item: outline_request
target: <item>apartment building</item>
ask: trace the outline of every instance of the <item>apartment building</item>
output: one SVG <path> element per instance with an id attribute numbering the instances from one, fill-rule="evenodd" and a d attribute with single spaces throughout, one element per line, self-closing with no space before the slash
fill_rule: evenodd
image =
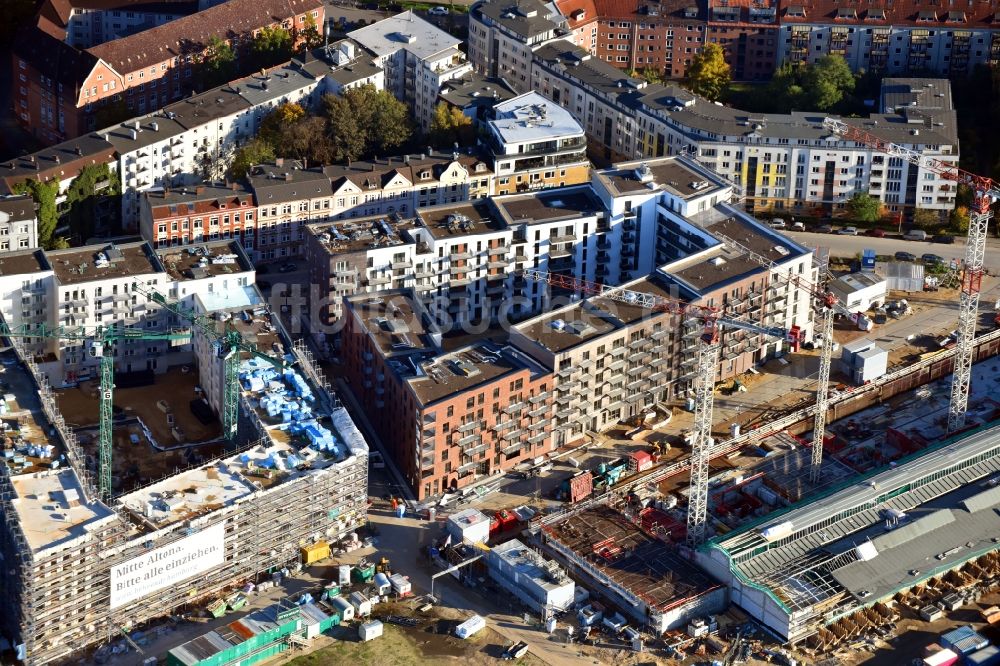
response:
<path id="1" fill-rule="evenodd" d="M 551 375 L 525 355 L 508 346 L 478 343 L 445 352 L 441 347 L 441 334 L 413 290 L 392 290 L 375 296 L 359 295 L 345 299 L 344 357 L 349 381 L 367 413 L 381 415 L 373 421 L 383 443 L 420 500 L 465 487 L 478 478 L 501 473 L 526 460 L 551 452 Z"/>
<path id="2" fill-rule="evenodd" d="M 52 144 L 98 129 L 96 122 L 98 110 L 112 102 L 122 102 L 137 115 L 155 111 L 189 94 L 200 53 L 212 36 L 223 35 L 236 49 L 243 49 L 255 33 L 264 27 L 281 25 L 297 36 L 306 26 L 307 15 L 321 27 L 325 20 L 323 3 L 319 0 L 231 0 L 178 19 L 162 23 L 124 37 L 78 49 L 63 41 L 66 34 L 36 26 L 20 34 L 13 50 L 14 105 L 19 121 L 40 140 Z"/>
<path id="3" fill-rule="evenodd" d="M 495 194 L 501 195 L 536 189 L 583 183 L 589 181 L 590 163 L 586 155 L 587 143 L 583 129 L 566 110 L 535 92 L 528 92 L 509 100 L 494 104 L 490 119 L 484 124 L 489 133 L 488 144 L 494 160 L 493 168 L 496 178 Z"/>
<path id="4" fill-rule="evenodd" d="M 441 86 L 447 81 L 459 78 L 472 69 L 463 52 L 457 48 L 462 42 L 409 10 L 348 33 L 348 38 L 375 55 L 377 65 L 385 71 L 385 86 L 400 100 L 408 104 L 419 127 L 424 131 L 428 130 Z"/>
<path id="5" fill-rule="evenodd" d="M 132 326 L 161 331 L 188 328 L 188 324 L 150 300 L 133 286 L 138 283 L 144 291 L 155 291 L 192 308 L 195 294 L 223 294 L 232 289 L 254 283 L 253 266 L 238 242 L 223 241 L 157 253 L 147 242 L 95 245 L 64 250 L 14 252 L 0 262 L 0 298 L 4 320 L 11 325 L 41 325 L 69 330 L 83 328 L 90 333 L 99 327 Z M 26 346 L 35 356 L 40 370 L 54 386 L 96 378 L 100 357 L 94 354 L 93 336 L 62 339 L 27 339 Z M 116 344 L 116 371 L 124 373 L 150 370 L 163 373 L 169 366 L 191 361 L 190 342 L 127 340 Z"/>
<path id="6" fill-rule="evenodd" d="M 0 197 L 0 253 L 15 250 L 24 250 L 38 247 L 38 241 L 36 207 L 34 200 L 29 196 L 23 196 Z"/>
<path id="7" fill-rule="evenodd" d="M 610 162 L 689 153 L 739 187 L 748 212 L 792 211 L 838 213 L 855 191 L 869 191 L 881 200 L 889 212 L 925 208 L 945 214 L 955 206 L 955 186 L 932 172 L 831 134 L 823 125 L 825 114 L 798 112 L 787 114 L 756 114 L 714 104 L 675 85 L 651 85 L 642 80 L 623 77 L 620 71 L 564 40 L 557 40 L 536 48 L 532 78 L 535 89 L 570 112 L 584 128 L 591 142 Z M 849 118 L 844 120 L 885 140 L 919 151 L 929 158 L 958 163 L 957 123 L 946 80 L 914 80 L 913 85 L 930 89 L 925 108 L 887 108 L 866 118 Z"/>
<path id="8" fill-rule="evenodd" d="M 413 217 L 374 217 L 308 226 L 306 252 L 312 284 L 320 285 L 320 296 L 328 300 L 316 314 L 316 324 L 329 327 L 341 318 L 341 299 L 358 293 L 372 293 L 388 288 L 412 288 L 441 328 L 522 318 L 540 310 L 549 302 L 546 286 L 526 279 L 520 272 L 527 268 L 608 283 L 631 279 L 652 271 L 655 234 L 652 214 L 643 222 L 625 209 L 632 205 L 627 196 L 617 199 L 603 198 L 596 185 L 589 184 L 493 198 L 483 201 L 419 208 Z"/>
<path id="9" fill-rule="evenodd" d="M 303 69 L 321 81 L 320 88 L 325 92 L 339 97 L 344 91 L 369 84 L 378 90 L 386 89 L 384 69 L 378 65 L 374 56 L 352 40 L 344 39 L 310 53 L 303 54 L 300 58 L 303 64 Z"/>
<path id="10" fill-rule="evenodd" d="M 923 4 L 916 0 L 873 6 L 847 6 L 831 1 L 810 0 L 781 7 L 778 62 L 813 62 L 825 55 L 839 55 L 845 58 L 853 70 L 877 71 L 887 75 L 914 75 L 967 76 L 978 65 L 1000 65 L 1000 31 L 997 24 L 997 7 L 991 3 Z"/>
<path id="11" fill-rule="evenodd" d="M 462 113 L 470 118 L 476 126 L 487 119 L 489 114 L 497 103 L 503 102 L 515 97 L 516 93 L 503 79 L 483 76 L 473 71 L 465 74 L 460 78 L 452 80 L 444 84 L 439 94 L 439 100 L 454 108 L 460 109 Z"/>
<path id="12" fill-rule="evenodd" d="M 621 282 L 617 297 L 597 296 L 563 306 L 512 327 L 509 341 L 553 373 L 554 446 L 566 444 L 647 410 L 655 404 L 685 396 L 690 389 L 699 340 L 705 331 L 702 321 L 682 318 L 655 305 L 660 298 L 717 308 L 726 316 L 763 326 L 784 328 L 795 336 L 812 332 L 811 295 L 778 277 L 790 273 L 814 280 L 812 253 L 723 202 L 701 208 L 715 196 L 697 191 L 718 187 L 660 182 L 684 167 L 670 159 L 651 164 L 624 164 L 598 174 L 603 185 L 621 192 L 638 192 L 652 184 L 657 192 L 632 209 L 638 219 L 650 214 L 655 222 L 659 268 L 643 278 Z M 717 379 L 726 380 L 788 349 L 788 341 L 723 327 L 720 331 L 721 352 Z M 726 245 L 721 238 L 734 239 L 744 247 L 774 262 L 775 269 L 764 268 L 745 252 Z"/>
<path id="13" fill-rule="evenodd" d="M 188 188 L 170 189 L 144 193 L 139 228 L 143 238 L 147 239 L 155 250 L 172 247 L 184 246 L 223 239 L 232 239 L 240 243 L 249 256 L 253 256 L 256 236 L 257 208 L 252 192 L 240 184 L 233 184 L 229 187 L 202 185 Z"/>
<path id="14" fill-rule="evenodd" d="M 778 0 L 709 0 L 705 43 L 717 43 L 722 47 L 734 80 L 769 80 L 776 67 L 779 37 Z"/>
<path id="15" fill-rule="evenodd" d="M 489 2 L 481 2 L 472 6 L 469 12 L 469 36 L 468 40 L 469 58 L 476 71 L 486 76 L 502 78 L 519 93 L 531 91 L 532 50 L 539 45 L 565 32 L 561 27 L 563 19 L 553 7 L 538 0 L 496 0 Z"/>

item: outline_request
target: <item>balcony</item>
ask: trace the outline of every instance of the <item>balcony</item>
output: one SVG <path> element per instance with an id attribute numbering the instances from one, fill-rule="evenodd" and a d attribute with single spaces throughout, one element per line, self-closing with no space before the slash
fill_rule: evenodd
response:
<path id="1" fill-rule="evenodd" d="M 542 405 L 542 406 L 533 410 L 528 412 L 528 416 L 534 418 L 541 416 L 547 413 L 548 409 L 549 409 L 547 405 Z"/>
<path id="2" fill-rule="evenodd" d="M 457 445 L 463 447 L 473 443 L 482 441 L 481 435 L 473 433 L 457 440 Z"/>
<path id="3" fill-rule="evenodd" d="M 482 426 L 484 424 L 480 421 L 472 421 L 456 427 L 456 431 L 463 433 L 470 432 Z"/>
<path id="4" fill-rule="evenodd" d="M 502 439 L 506 441 L 510 441 L 520 437 L 523 433 L 523 429 L 517 428 L 519 429 L 514 430 L 503 435 Z"/>
<path id="5" fill-rule="evenodd" d="M 385 275 L 375 275 L 367 279 L 367 284 L 370 286 L 377 286 L 387 284 L 391 282 L 391 276 Z"/>
<path id="6" fill-rule="evenodd" d="M 413 265 L 412 261 L 408 260 L 404 260 L 400 261 L 395 261 L 391 263 L 391 269 L 411 268 Z"/>
<path id="7" fill-rule="evenodd" d="M 528 438 L 528 442 L 533 444 L 541 442 L 549 436 L 549 432 L 542 432 Z"/>
<path id="8" fill-rule="evenodd" d="M 511 419 L 506 421 L 497 423 L 492 426 L 492 429 L 495 431 L 500 432 L 516 425 L 518 421 L 514 419 Z"/>
<path id="9" fill-rule="evenodd" d="M 473 256 L 471 253 L 466 251 L 467 252 L 458 252 L 450 254 L 449 257 L 450 261 L 457 261 L 469 259 Z"/>
<path id="10" fill-rule="evenodd" d="M 504 413 L 509 415 L 521 412 L 524 409 L 525 405 L 522 401 L 518 403 L 514 403 L 508 406 L 502 410 Z"/>

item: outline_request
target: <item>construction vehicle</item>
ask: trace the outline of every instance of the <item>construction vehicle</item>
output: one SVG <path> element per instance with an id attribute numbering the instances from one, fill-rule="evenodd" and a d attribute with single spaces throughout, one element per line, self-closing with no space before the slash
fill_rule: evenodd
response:
<path id="1" fill-rule="evenodd" d="M 388 574 L 390 571 L 390 560 L 386 557 L 382 557 L 379 562 L 375 565 L 375 569 L 376 573 L 383 573 Z"/>
<path id="2" fill-rule="evenodd" d="M 224 388 L 222 422 L 223 435 L 228 442 L 236 438 L 238 425 L 239 369 L 240 353 L 246 353 L 253 357 L 260 358 L 266 361 L 282 372 L 288 367 L 284 360 L 275 358 L 258 350 L 255 345 L 246 342 L 240 332 L 228 321 L 223 332 L 218 331 L 216 321 L 211 317 L 200 314 L 177 303 L 168 302 L 163 295 L 138 283 L 133 283 L 132 287 L 133 291 L 146 295 L 150 300 L 178 316 L 203 332 L 214 344 L 216 354 L 224 360 Z"/>
<path id="3" fill-rule="evenodd" d="M 611 463 L 600 463 L 594 476 L 593 485 L 595 490 L 606 490 L 617 484 L 622 478 L 628 474 L 629 466 L 629 460 L 626 456 Z"/>
<path id="4" fill-rule="evenodd" d="M 953 433 L 965 427 L 966 416 L 974 355 L 974 345 L 984 264 L 988 224 L 993 215 L 992 206 L 1000 197 L 1000 190 L 991 178 L 981 176 L 958 168 L 956 157 L 954 162 L 924 156 L 920 152 L 881 139 L 862 129 L 835 118 L 824 118 L 823 127 L 847 141 L 853 141 L 894 158 L 900 159 L 955 183 L 969 187 L 975 196 L 969 212 L 970 217 L 961 284 L 957 349 L 955 354 L 951 397 L 949 407 L 948 432 Z"/>

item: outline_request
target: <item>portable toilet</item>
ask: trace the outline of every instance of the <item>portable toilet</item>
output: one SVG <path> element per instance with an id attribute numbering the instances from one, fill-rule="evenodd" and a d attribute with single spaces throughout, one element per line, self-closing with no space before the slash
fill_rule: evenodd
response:
<path id="1" fill-rule="evenodd" d="M 342 622 L 349 622 L 355 618 L 355 608 L 348 600 L 341 596 L 339 596 L 330 600 L 331 605 L 340 616 Z"/>
<path id="2" fill-rule="evenodd" d="M 351 565 L 343 564 L 338 566 L 338 582 L 341 587 L 348 586 L 351 584 Z"/>
<path id="3" fill-rule="evenodd" d="M 374 620 L 369 622 L 361 624 L 359 627 L 359 637 L 362 642 L 367 642 L 383 635 L 383 622 L 376 620 Z"/>
<path id="4" fill-rule="evenodd" d="M 392 589 L 392 585 L 390 581 L 390 577 L 385 574 L 380 572 L 375 575 L 374 582 L 375 589 L 378 596 L 384 596 L 389 594 Z"/>
<path id="5" fill-rule="evenodd" d="M 363 617 L 371 614 L 372 606 L 371 600 L 360 592 L 352 592 L 348 598 L 355 611 L 355 615 Z"/>
<path id="6" fill-rule="evenodd" d="M 389 577 L 390 582 L 393 590 L 399 597 L 405 597 L 411 594 L 412 590 L 412 586 L 409 580 L 402 575 L 397 573 Z"/>

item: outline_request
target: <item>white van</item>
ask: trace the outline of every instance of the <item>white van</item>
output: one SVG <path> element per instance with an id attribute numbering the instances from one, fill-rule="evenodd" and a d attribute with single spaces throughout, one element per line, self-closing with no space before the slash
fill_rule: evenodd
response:
<path id="1" fill-rule="evenodd" d="M 903 237 L 905 240 L 920 241 L 924 241 L 928 238 L 926 232 L 922 230 L 918 230 L 914 229 L 906 232 Z"/>

